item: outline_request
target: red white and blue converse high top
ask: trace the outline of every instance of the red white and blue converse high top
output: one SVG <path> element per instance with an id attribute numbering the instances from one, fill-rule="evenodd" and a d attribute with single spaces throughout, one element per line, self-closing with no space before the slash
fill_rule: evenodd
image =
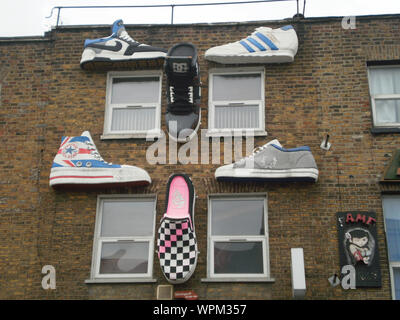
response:
<path id="1" fill-rule="evenodd" d="M 151 179 L 148 173 L 143 169 L 134 166 L 113 164 L 105 161 L 100 155 L 89 132 L 85 131 L 79 136 L 74 137 L 68 136 L 63 137 L 57 154 L 54 159 L 50 175 L 50 186 L 55 187 L 69 185 L 107 185 L 111 184 L 136 185 L 147 185 L 151 183 Z"/>

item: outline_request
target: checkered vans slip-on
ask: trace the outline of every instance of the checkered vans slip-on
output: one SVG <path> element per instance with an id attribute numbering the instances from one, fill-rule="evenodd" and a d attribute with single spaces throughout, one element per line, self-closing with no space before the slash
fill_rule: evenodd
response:
<path id="1" fill-rule="evenodd" d="M 162 271 L 167 280 L 172 283 L 182 283 L 188 280 L 194 271 L 197 263 L 197 255 L 198 253 L 196 236 L 189 218 L 181 219 L 173 219 L 165 217 L 162 219 L 158 234 L 157 247 L 160 264 Z"/>

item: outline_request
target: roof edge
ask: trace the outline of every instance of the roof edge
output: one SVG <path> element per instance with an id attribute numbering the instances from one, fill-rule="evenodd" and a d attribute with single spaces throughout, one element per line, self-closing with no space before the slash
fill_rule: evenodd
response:
<path id="1" fill-rule="evenodd" d="M 327 22 L 331 21 L 342 20 L 344 16 L 330 16 L 326 17 L 311 17 L 301 18 L 295 17 L 276 20 L 263 20 L 231 22 L 222 22 L 200 23 L 184 23 L 164 24 L 123 24 L 127 27 L 133 28 L 134 27 L 140 28 L 147 27 L 170 27 L 205 26 L 231 26 L 251 24 L 272 24 L 295 23 L 304 23 Z M 92 29 L 103 28 L 110 29 L 110 24 L 105 25 L 101 25 L 69 25 L 53 27 L 52 30 L 65 29 L 69 30 L 72 29 Z M 375 19 L 391 19 L 395 18 L 400 19 L 400 13 L 398 14 L 365 15 L 355 16 L 358 19 L 364 20 Z"/>
<path id="2" fill-rule="evenodd" d="M 314 17 L 300 18 L 296 17 L 277 20 L 264 20 L 236 22 L 224 22 L 202 23 L 163 24 L 126 24 L 124 25 L 130 28 L 151 28 L 168 27 L 168 28 L 197 26 L 202 27 L 225 26 L 236 26 L 252 24 L 258 25 L 273 24 L 280 25 L 278 24 L 303 23 L 315 23 L 335 21 L 343 19 L 343 16 L 330 16 L 328 17 Z M 70 25 L 54 26 L 48 31 L 43 34 L 45 35 L 31 36 L 0 37 L 0 43 L 15 42 L 43 42 L 54 41 L 52 34 L 58 31 L 69 31 L 76 30 L 109 29 L 111 24 L 103 25 Z M 400 14 L 383 14 L 379 15 L 366 15 L 354 16 L 359 20 L 375 20 L 396 19 L 400 19 Z"/>

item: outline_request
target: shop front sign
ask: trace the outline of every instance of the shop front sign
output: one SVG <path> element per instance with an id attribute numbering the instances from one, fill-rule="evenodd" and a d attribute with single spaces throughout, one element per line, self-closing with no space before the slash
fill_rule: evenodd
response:
<path id="1" fill-rule="evenodd" d="M 381 287 L 381 276 L 379 260 L 378 241 L 377 237 L 376 216 L 374 212 L 357 211 L 337 212 L 337 221 L 339 244 L 340 266 L 351 265 L 355 267 L 356 283 L 356 288 L 365 287 Z"/>

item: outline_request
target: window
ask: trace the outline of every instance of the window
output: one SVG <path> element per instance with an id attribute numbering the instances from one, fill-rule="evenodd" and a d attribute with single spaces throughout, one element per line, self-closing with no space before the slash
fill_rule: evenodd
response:
<path id="1" fill-rule="evenodd" d="M 236 194 L 232 195 L 217 195 L 209 197 L 208 206 L 208 278 L 214 278 L 225 279 L 225 281 L 234 281 L 239 278 L 243 280 L 265 279 L 269 277 L 269 266 L 267 218 L 267 212 L 266 195 L 257 195 Z"/>
<path id="2" fill-rule="evenodd" d="M 388 196 L 383 196 L 383 209 L 385 221 L 385 228 L 388 250 L 389 261 L 390 275 L 392 291 L 392 295 L 393 299 L 400 300 L 400 196 L 386 195 Z"/>
<path id="3" fill-rule="evenodd" d="M 265 128 L 264 69 L 256 68 L 247 68 L 243 69 L 215 69 L 210 71 L 209 96 L 209 123 L 208 136 L 220 136 L 226 134 L 234 134 L 238 132 L 244 133 L 248 130 L 253 131 L 255 135 L 266 135 Z"/>
<path id="4" fill-rule="evenodd" d="M 152 277 L 154 245 L 155 214 L 156 196 L 128 196 L 116 195 L 114 196 L 98 196 L 96 223 L 94 241 L 92 270 L 91 279 L 148 278 Z"/>
<path id="5" fill-rule="evenodd" d="M 372 113 L 374 126 L 379 128 L 400 127 L 400 65 L 396 66 L 392 65 L 392 66 L 368 66 L 369 87 L 371 99 Z"/>
<path id="6" fill-rule="evenodd" d="M 133 72 L 108 72 L 105 118 L 103 139 L 112 138 L 135 138 L 158 137 L 161 135 L 161 99 L 162 75 L 161 71 L 137 71 Z"/>

